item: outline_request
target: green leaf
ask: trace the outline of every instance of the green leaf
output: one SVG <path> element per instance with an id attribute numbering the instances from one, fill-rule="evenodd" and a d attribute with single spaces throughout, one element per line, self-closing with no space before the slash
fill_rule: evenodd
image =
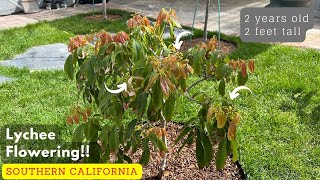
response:
<path id="1" fill-rule="evenodd" d="M 193 143 L 194 135 L 193 131 L 190 131 L 190 132 L 187 137 L 179 148 L 177 153 L 177 157 L 178 156 L 180 152 L 183 148 L 187 144 L 191 145 Z"/>
<path id="2" fill-rule="evenodd" d="M 230 76 L 232 72 L 232 68 L 226 64 L 225 64 L 218 66 L 216 70 L 216 75 L 218 80 L 219 80 L 225 77 L 229 77 Z"/>
<path id="3" fill-rule="evenodd" d="M 100 134 L 101 145 L 105 148 L 108 146 L 109 142 L 109 137 L 110 127 L 107 125 L 105 125 L 102 129 L 101 133 Z"/>
<path id="4" fill-rule="evenodd" d="M 118 133 L 117 126 L 114 125 L 111 131 L 110 136 L 109 145 L 110 143 L 110 151 L 112 152 L 116 152 L 119 148 L 119 137 Z"/>
<path id="5" fill-rule="evenodd" d="M 241 71 L 238 71 L 237 80 L 239 86 L 245 85 L 245 84 L 248 80 L 248 75 L 245 77 L 243 77 Z"/>
<path id="6" fill-rule="evenodd" d="M 85 61 L 82 67 L 83 72 L 86 77 L 88 81 L 91 85 L 94 84 L 96 77 L 94 70 L 94 66 L 96 61 L 96 57 L 94 56 L 89 59 L 90 60 Z"/>
<path id="7" fill-rule="evenodd" d="M 201 53 L 198 52 L 200 51 L 196 51 L 194 55 L 193 62 L 192 66 L 194 70 L 194 73 L 198 75 L 201 75 L 202 71 L 201 70 L 201 62 L 202 56 L 201 58 Z"/>
<path id="8" fill-rule="evenodd" d="M 136 62 L 138 59 L 138 53 L 140 48 L 140 44 L 134 39 L 132 39 L 132 47 L 131 52 L 133 56 L 132 55 L 133 62 Z"/>
<path id="9" fill-rule="evenodd" d="M 139 164 L 146 165 L 147 165 L 150 159 L 150 150 L 148 145 L 148 141 L 149 140 L 145 139 L 143 141 L 143 152 L 139 161 Z"/>
<path id="10" fill-rule="evenodd" d="M 164 105 L 163 114 L 167 122 L 171 121 L 173 116 L 174 116 L 175 108 L 176 96 L 175 94 L 171 94 L 167 100 Z"/>
<path id="11" fill-rule="evenodd" d="M 75 130 L 73 137 L 72 142 L 76 143 L 76 146 L 79 147 L 81 146 L 82 142 L 84 139 L 84 131 L 85 127 L 84 129 L 85 125 L 83 124 L 82 124 L 78 126 Z"/>
<path id="12" fill-rule="evenodd" d="M 168 150 L 163 140 L 159 138 L 156 134 L 153 133 L 149 135 L 150 139 L 150 140 L 154 140 L 155 144 L 156 142 L 156 147 L 159 148 L 160 151 L 163 151 L 168 152 Z"/>
<path id="13" fill-rule="evenodd" d="M 197 129 L 196 132 L 197 135 L 196 140 L 196 155 L 198 167 L 201 168 L 205 167 L 205 161 L 204 152 L 204 148 L 202 144 L 201 135 L 201 133 L 199 129 Z"/>
<path id="14" fill-rule="evenodd" d="M 85 131 L 86 139 L 91 142 L 96 142 L 98 139 L 98 131 L 99 125 L 95 123 L 95 119 L 91 118 L 85 125 Z"/>
<path id="15" fill-rule="evenodd" d="M 144 114 L 146 110 L 148 99 L 148 94 L 145 92 L 143 91 L 139 93 L 138 94 L 132 104 L 133 109 L 136 110 L 138 117 L 139 118 L 141 118 Z"/>
<path id="16" fill-rule="evenodd" d="M 109 163 L 110 159 L 110 148 L 108 145 L 105 149 L 105 151 L 101 159 L 102 163 Z"/>
<path id="17" fill-rule="evenodd" d="M 125 154 L 123 154 L 123 158 L 126 162 L 130 164 L 133 163 L 132 159 L 128 156 Z"/>
<path id="18" fill-rule="evenodd" d="M 185 136 L 192 130 L 189 126 L 185 126 L 187 127 L 184 127 L 176 139 L 174 143 L 175 143 L 175 145 Z"/>
<path id="19" fill-rule="evenodd" d="M 216 141 L 215 136 L 216 138 L 215 132 L 216 127 L 215 129 L 214 124 L 212 121 L 208 121 L 205 123 L 208 134 L 211 141 L 214 144 Z M 216 121 L 215 122 L 216 124 Z"/>
<path id="20" fill-rule="evenodd" d="M 90 149 L 89 153 L 89 157 L 85 159 L 87 160 L 84 162 L 89 163 L 99 163 L 100 159 L 101 150 L 100 145 L 96 142 L 91 142 L 89 145 Z"/>
<path id="21" fill-rule="evenodd" d="M 136 138 L 133 137 L 131 140 L 131 145 L 132 147 L 131 152 L 134 153 L 138 150 L 138 143 L 136 139 Z"/>
<path id="22" fill-rule="evenodd" d="M 222 96 L 226 95 L 225 94 L 225 81 L 223 78 L 221 81 L 220 79 L 219 88 L 219 94 Z"/>
<path id="23" fill-rule="evenodd" d="M 226 162 L 227 154 L 227 139 L 225 136 L 224 138 L 219 144 L 218 150 L 216 154 L 216 166 L 218 170 L 222 170 L 224 167 Z"/>
<path id="24" fill-rule="evenodd" d="M 153 87 L 152 97 L 152 101 L 151 102 L 154 108 L 154 109 L 153 113 L 154 112 L 158 111 L 162 106 L 163 102 L 163 95 L 160 84 L 160 80 L 159 79 Z"/>
<path id="25" fill-rule="evenodd" d="M 182 78 L 181 77 L 178 81 L 181 88 L 184 92 L 185 92 L 187 88 L 186 79 Z"/>
<path id="26" fill-rule="evenodd" d="M 72 80 L 74 76 L 74 70 L 73 61 L 72 54 L 70 54 L 67 58 L 64 65 L 64 70 L 67 75 L 68 75 L 69 79 L 70 79 Z"/>
<path id="27" fill-rule="evenodd" d="M 130 123 L 128 123 L 128 125 L 125 131 L 125 134 L 124 141 L 126 141 L 130 139 L 133 133 L 135 127 L 137 123 L 138 119 L 133 119 L 135 120 L 130 121 Z"/>
<path id="28" fill-rule="evenodd" d="M 230 143 L 231 143 L 232 155 L 233 153 L 232 158 L 233 163 L 234 162 L 238 161 L 239 157 L 238 150 L 238 145 L 236 141 L 237 140 L 231 140 Z"/>
<path id="29" fill-rule="evenodd" d="M 211 161 L 213 157 L 213 148 L 209 138 L 204 131 L 203 133 L 202 131 L 202 138 L 201 136 L 202 143 L 204 150 L 204 160 L 205 166 L 209 166 Z"/>
<path id="30" fill-rule="evenodd" d="M 154 146 L 154 149 L 157 149 L 158 148 L 158 144 L 156 140 L 154 140 L 156 139 L 151 137 L 154 136 L 154 133 L 150 133 L 152 134 L 149 134 L 148 138 L 149 136 L 149 139 Z"/>

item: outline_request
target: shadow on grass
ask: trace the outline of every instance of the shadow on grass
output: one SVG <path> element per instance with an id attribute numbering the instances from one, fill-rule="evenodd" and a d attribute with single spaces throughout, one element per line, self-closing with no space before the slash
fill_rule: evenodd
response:
<path id="1" fill-rule="evenodd" d="M 87 34 L 93 32 L 97 32 L 103 30 L 110 32 L 127 31 L 128 31 L 126 22 L 130 17 L 131 13 L 124 11 L 120 10 L 108 9 L 108 10 L 107 14 L 112 15 L 122 15 L 121 19 L 113 21 L 112 20 L 108 20 L 98 21 L 86 19 L 86 17 L 94 15 L 101 15 L 101 11 L 95 12 L 91 12 L 83 14 L 81 14 L 70 17 L 49 22 L 51 26 L 52 26 L 62 31 L 63 31 L 74 34 L 75 35 L 80 35 Z"/>
<path id="2" fill-rule="evenodd" d="M 284 111 L 295 111 L 298 117 L 302 119 L 301 122 L 302 123 L 306 125 L 312 129 L 318 126 L 320 126 L 320 105 L 316 105 L 316 106 L 312 108 L 311 113 L 307 113 L 308 109 L 309 106 L 313 106 L 311 105 L 315 103 L 311 101 L 314 96 L 317 96 L 317 92 L 313 91 L 309 92 L 305 94 L 304 93 L 302 88 L 298 88 L 300 89 L 296 89 L 293 93 L 292 98 L 296 104 L 296 108 L 289 104 L 284 104 L 279 108 Z M 319 131 L 315 131 L 313 132 L 319 135 L 320 133 Z"/>

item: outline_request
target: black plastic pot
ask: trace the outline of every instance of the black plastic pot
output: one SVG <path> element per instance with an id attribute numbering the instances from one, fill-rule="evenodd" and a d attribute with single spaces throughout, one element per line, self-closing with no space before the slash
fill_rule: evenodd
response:
<path id="1" fill-rule="evenodd" d="M 311 0 L 270 0 L 270 5 L 269 3 L 268 7 L 309 7 Z"/>

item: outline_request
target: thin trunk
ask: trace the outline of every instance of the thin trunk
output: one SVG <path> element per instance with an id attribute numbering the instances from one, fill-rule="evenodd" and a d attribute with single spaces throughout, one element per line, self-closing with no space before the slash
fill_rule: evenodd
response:
<path id="1" fill-rule="evenodd" d="M 167 153 L 165 153 L 164 157 L 161 162 L 159 168 L 159 170 L 158 179 L 162 179 L 166 166 L 167 162 Z M 162 112 L 161 113 L 161 128 L 164 128 L 166 131 L 166 121 L 164 116 Z M 167 140 L 167 138 L 165 134 L 163 132 L 162 135 L 162 139 L 165 144 L 166 147 L 168 147 Z"/>
<path id="2" fill-rule="evenodd" d="M 206 7 L 205 21 L 204 28 L 204 41 L 207 41 L 208 32 L 207 28 L 208 24 L 209 8 L 210 0 L 207 0 Z"/>
<path id="3" fill-rule="evenodd" d="M 107 19 L 107 5 L 106 0 L 103 0 L 103 13 L 104 19 Z"/>

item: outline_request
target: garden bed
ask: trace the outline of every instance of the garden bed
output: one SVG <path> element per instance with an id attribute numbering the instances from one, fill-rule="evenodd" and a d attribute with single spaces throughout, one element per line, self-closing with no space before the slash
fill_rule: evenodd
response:
<path id="1" fill-rule="evenodd" d="M 182 46 L 181 45 L 181 50 L 183 51 L 187 51 L 190 48 L 194 47 L 195 45 L 199 45 L 203 42 L 203 38 L 201 37 L 202 38 L 197 38 L 189 40 L 184 40 L 184 42 Z M 231 42 L 223 40 L 221 40 L 220 48 L 223 53 L 228 54 L 235 50 L 237 47 L 237 45 Z"/>
<path id="2" fill-rule="evenodd" d="M 182 143 L 178 143 L 175 147 L 174 142 L 183 127 L 181 124 L 173 123 L 168 123 L 167 129 L 168 135 L 168 146 L 167 165 L 166 170 L 164 173 L 164 177 L 167 179 L 190 179 L 191 177 L 194 179 L 242 179 L 241 174 L 236 164 L 232 162 L 230 158 L 228 158 L 224 170 L 220 171 L 216 170 L 214 158 L 209 167 L 200 170 L 197 166 L 197 162 L 195 153 L 196 151 L 196 146 L 194 142 L 191 146 L 185 146 L 180 152 L 178 157 L 176 157 L 178 151 Z M 143 168 L 143 179 L 156 179 L 158 171 L 158 166 L 161 159 L 158 152 L 153 151 L 151 147 L 151 158 L 149 164 Z M 142 152 L 140 151 L 136 153 L 133 159 L 136 162 L 138 162 Z M 214 146 L 214 151 L 217 152 L 217 146 Z"/>

